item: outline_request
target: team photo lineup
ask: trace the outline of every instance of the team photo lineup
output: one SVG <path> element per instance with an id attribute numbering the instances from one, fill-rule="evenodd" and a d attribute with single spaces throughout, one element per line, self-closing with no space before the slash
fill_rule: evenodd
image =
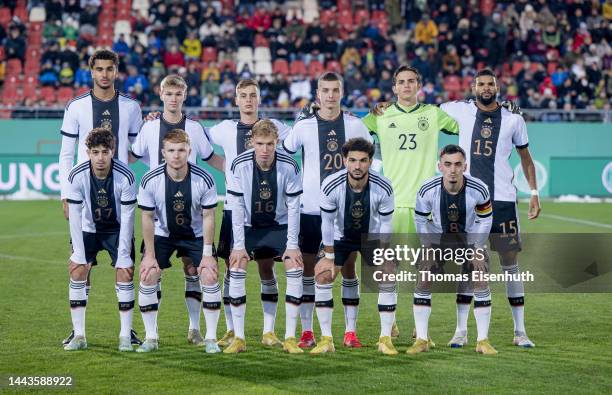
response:
<path id="1" fill-rule="evenodd" d="M 0 389 L 122 393 L 411 393 L 610 393 L 612 388 L 612 338 L 610 334 L 612 277 L 612 0 L 462 0 L 457 2 L 398 0 L 0 0 L 0 291 Z"/>
<path id="2" fill-rule="evenodd" d="M 317 82 L 317 103 L 304 108 L 292 128 L 275 119 L 258 119 L 259 85 L 251 78 L 239 81 L 235 89 L 241 120 L 225 120 L 207 130 L 184 115 L 182 109 L 188 87 L 179 75 L 165 76 L 160 87 L 163 112 L 148 115 L 143 123 L 138 103 L 114 89 L 119 57 L 110 50 L 99 50 L 89 60 L 95 88 L 69 102 L 63 119 L 60 175 L 64 213 L 69 222 L 72 248 L 69 264 L 69 294 L 72 331 L 63 343 L 66 351 L 87 349 L 85 326 L 88 276 L 99 252 L 108 251 L 116 272 L 116 288 L 121 324 L 118 351 L 152 352 L 159 348 L 157 324 L 163 270 L 170 268 L 173 253 L 182 260 L 185 277 L 185 300 L 189 317 L 188 342 L 203 346 L 206 353 L 237 353 L 245 351 L 246 273 L 249 260 L 256 261 L 260 275 L 264 325 L 261 343 L 268 347 L 281 346 L 287 354 L 335 352 L 332 330 L 333 282 L 342 273 L 342 299 L 346 326 L 342 344 L 350 348 L 362 348 L 356 329 L 361 289 L 356 266 L 357 253 L 365 254 L 361 246 L 363 233 L 419 233 L 424 246 L 431 234 L 467 233 L 480 235 L 473 245 L 484 247 L 489 233 L 508 233 L 515 242 L 491 246 L 498 253 L 504 272 L 518 273 L 517 255 L 520 248 L 516 194 L 508 158 L 516 146 L 532 192 L 528 219 L 537 219 L 540 209 L 534 167 L 529 150 L 526 124 L 511 103 L 503 107 L 497 101 L 497 76 L 488 68 L 476 73 L 473 84 L 474 100 L 443 103 L 440 107 L 417 103 L 417 95 L 422 83 L 418 70 L 404 64 L 393 73 L 393 89 L 397 102 L 380 104 L 363 120 L 341 109 L 343 78 L 335 72 L 322 73 Z M 457 294 L 457 328 L 448 346 L 458 348 L 468 345 L 467 324 L 472 298 L 478 331 L 476 351 L 483 354 L 497 354 L 488 337 L 492 295 L 486 282 L 463 285 Z M 377 351 L 389 355 L 399 354 L 392 341 L 400 333 L 394 319 L 398 296 L 392 281 L 380 285 L 378 304 L 381 328 Z M 421 280 L 413 291 L 414 341 L 407 354 L 426 352 L 434 345 L 427 333 L 431 304 L 431 285 Z M 524 320 L 524 288 L 521 281 L 509 280 L 506 288 L 514 323 L 513 343 L 520 347 L 535 347 L 526 332 Z M 211 173 L 196 164 L 198 157 L 225 174 L 226 194 L 219 238 L 215 234 L 216 185 Z M 279 292 L 274 268 L 275 260 L 283 263 L 286 277 L 284 341 L 274 333 Z M 134 226 L 137 205 L 142 214 L 141 261 L 135 260 Z M 139 340 L 131 325 L 136 301 L 145 327 L 144 340 Z M 375 149 L 372 134 L 379 139 L 384 176 L 371 168 Z M 138 183 L 127 163 L 142 160 L 150 169 Z M 437 149 L 439 132 L 457 135 L 459 144 Z M 220 339 L 216 338 L 222 304 L 227 330 Z M 487 271 L 486 259 L 472 260 L 472 270 Z M 227 265 L 221 288 L 218 257 Z M 313 327 L 315 309 L 321 335 L 317 341 Z M 205 336 L 199 331 L 200 311 L 204 314 Z M 299 150 L 303 151 L 301 165 L 291 157 Z M 212 143 L 223 148 L 223 156 L 215 154 Z M 78 142 L 77 165 L 71 168 Z M 133 278 L 138 267 L 138 293 Z M 299 320 L 302 335 L 295 336 Z M 436 164 L 442 176 L 434 176 Z"/>

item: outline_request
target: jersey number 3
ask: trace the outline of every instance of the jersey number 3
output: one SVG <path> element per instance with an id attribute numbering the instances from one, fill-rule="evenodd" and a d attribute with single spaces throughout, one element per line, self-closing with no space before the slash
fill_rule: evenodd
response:
<path id="1" fill-rule="evenodd" d="M 416 134 L 405 134 L 403 133 L 398 136 L 400 141 L 400 145 L 399 150 L 414 150 L 417 146 L 417 144 L 415 140 L 416 136 Z"/>

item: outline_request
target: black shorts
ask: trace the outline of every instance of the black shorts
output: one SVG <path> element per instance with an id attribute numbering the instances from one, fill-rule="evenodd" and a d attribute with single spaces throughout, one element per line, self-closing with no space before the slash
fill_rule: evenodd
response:
<path id="1" fill-rule="evenodd" d="M 522 246 L 520 236 L 520 231 L 517 204 L 514 202 L 500 201 L 493 201 L 492 205 L 493 211 L 493 222 L 490 237 L 491 250 L 500 252 L 515 251 L 521 251 Z"/>
<path id="2" fill-rule="evenodd" d="M 322 240 L 321 226 L 322 224 L 321 215 L 300 214 L 300 223 L 299 246 L 302 253 L 316 254 L 319 252 Z"/>
<path id="3" fill-rule="evenodd" d="M 175 250 L 177 253 L 177 257 L 187 257 L 191 258 L 194 267 L 198 267 L 201 261 L 203 252 L 203 241 L 202 237 L 191 239 L 177 239 L 156 235 L 154 237 L 154 246 L 156 258 L 160 269 L 166 269 L 172 267 L 170 259 Z"/>
<path id="4" fill-rule="evenodd" d="M 281 255 L 282 255 L 286 248 L 287 238 L 287 225 L 278 225 L 264 228 L 259 228 L 245 227 L 245 248 L 250 257 L 255 260 L 262 259 L 282 259 Z"/>
<path id="5" fill-rule="evenodd" d="M 219 257 L 228 260 L 230 255 L 233 242 L 233 236 L 231 210 L 223 210 L 222 222 L 221 223 L 218 247 L 217 252 Z"/>
<path id="6" fill-rule="evenodd" d="M 344 266 L 353 252 L 359 252 L 361 256 L 361 263 L 371 266 L 373 261 L 372 260 L 373 245 L 368 248 L 364 248 L 364 245 L 360 242 L 344 240 L 334 240 L 334 256 L 335 254 L 334 262 L 335 266 Z M 323 246 L 321 244 L 318 256 L 319 259 L 324 256 Z"/>
<path id="7" fill-rule="evenodd" d="M 87 263 L 91 263 L 93 265 L 97 265 L 97 259 L 96 259 L 98 252 L 106 250 L 111 258 L 111 265 L 115 267 L 118 255 L 118 251 L 120 235 L 120 232 L 110 233 L 97 233 L 83 232 L 83 241 L 85 250 L 85 254 Z M 134 241 L 132 238 L 131 253 L 130 255 L 133 262 L 135 257 L 134 245 Z"/>

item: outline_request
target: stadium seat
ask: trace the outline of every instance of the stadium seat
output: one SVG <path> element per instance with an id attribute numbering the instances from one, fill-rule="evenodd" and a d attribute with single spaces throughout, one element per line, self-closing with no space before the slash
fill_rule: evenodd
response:
<path id="1" fill-rule="evenodd" d="M 35 100 L 38 96 L 38 94 L 36 90 L 37 88 L 38 80 L 37 82 L 37 77 L 33 76 L 28 76 L 25 81 L 23 89 L 23 93 L 24 99 L 26 99 Z"/>
<path id="2" fill-rule="evenodd" d="M 202 61 L 207 63 L 212 62 L 216 62 L 218 54 L 217 53 L 217 49 L 214 47 L 204 47 L 202 53 L 201 59 Z"/>
<path id="3" fill-rule="evenodd" d="M 0 25 L 4 26 L 6 28 L 10 21 L 11 21 L 12 17 L 10 9 L 7 7 L 0 7 Z"/>
<path id="4" fill-rule="evenodd" d="M 379 10 L 375 10 L 377 11 L 373 11 L 373 12 L 370 19 L 376 21 L 387 21 L 387 15 L 385 11 Z"/>
<path id="5" fill-rule="evenodd" d="M 273 64 L 273 73 L 276 74 L 281 74 L 285 77 L 289 75 L 289 65 L 286 59 L 276 59 Z"/>
<path id="6" fill-rule="evenodd" d="M 132 31 L 131 26 L 129 21 L 125 20 L 117 20 L 114 27 L 114 36 L 113 41 L 115 41 L 119 38 L 120 34 L 124 34 L 126 43 L 131 46 L 132 45 L 131 40 L 131 33 Z"/>
<path id="7" fill-rule="evenodd" d="M 41 67 L 40 62 L 39 60 L 33 60 L 31 61 L 27 61 L 25 65 L 25 69 L 24 72 L 26 76 L 35 75 L 39 73 Z"/>
<path id="8" fill-rule="evenodd" d="M 252 47 L 242 46 L 238 48 L 238 51 L 236 57 L 237 62 L 251 62 L 253 59 L 253 51 Z"/>
<path id="9" fill-rule="evenodd" d="M 313 79 L 317 78 L 320 74 L 324 72 L 325 69 L 322 63 L 317 60 L 311 60 L 311 61 L 308 66 L 308 75 L 309 75 L 311 79 Z"/>
<path id="10" fill-rule="evenodd" d="M 241 73 L 246 65 L 251 72 L 254 72 L 254 63 L 251 59 L 251 61 L 242 61 L 238 60 L 236 63 L 236 69 L 238 73 Z"/>
<path id="11" fill-rule="evenodd" d="M 265 47 L 257 46 L 254 51 L 254 55 L 253 59 L 257 62 L 263 61 L 267 61 L 270 62 L 271 60 L 271 55 L 269 47 Z"/>
<path id="12" fill-rule="evenodd" d="M 473 77 L 471 76 L 464 76 L 462 80 L 462 91 L 464 92 L 468 92 L 471 88 L 471 84 L 473 80 Z"/>
<path id="13" fill-rule="evenodd" d="M 7 62 L 7 67 L 6 71 L 7 75 L 18 75 L 22 73 L 22 65 L 21 60 L 12 58 L 14 59 L 9 59 Z"/>
<path id="14" fill-rule="evenodd" d="M 20 20 L 25 22 L 28 21 L 29 18 L 28 11 L 26 8 L 27 7 L 19 7 L 19 6 L 15 8 L 13 15 L 14 17 L 18 17 Z"/>
<path id="15" fill-rule="evenodd" d="M 2 104 L 8 106 L 13 106 L 17 104 L 19 100 L 19 95 L 16 87 L 10 86 L 9 88 L 8 86 L 3 89 L 2 98 Z"/>
<path id="16" fill-rule="evenodd" d="M 44 22 L 46 19 L 46 11 L 44 7 L 33 7 L 30 12 L 29 19 L 30 22 Z"/>
<path id="17" fill-rule="evenodd" d="M 341 12 L 346 10 L 350 10 L 351 8 L 351 2 L 348 0 L 337 0 L 336 7 L 337 5 L 337 10 Z"/>
<path id="18" fill-rule="evenodd" d="M 222 71 L 228 68 L 233 72 L 236 72 L 236 64 L 231 60 L 227 59 L 219 63 L 219 69 Z"/>
<path id="19" fill-rule="evenodd" d="M 354 27 L 353 22 L 353 17 L 350 10 L 345 10 L 341 11 L 338 15 L 338 24 L 343 28 L 347 30 L 353 30 Z"/>
<path id="20" fill-rule="evenodd" d="M 56 93 L 54 88 L 52 87 L 42 87 L 40 91 L 40 97 L 45 101 L 47 105 L 50 105 L 55 104 L 56 100 Z"/>
<path id="21" fill-rule="evenodd" d="M 552 75 L 555 72 L 558 65 L 558 63 L 556 62 L 548 62 L 547 67 L 547 73 L 548 75 Z"/>
<path id="22" fill-rule="evenodd" d="M 443 88 L 445 92 L 447 92 L 449 100 L 459 100 L 462 96 L 462 91 L 461 80 L 459 76 L 453 75 L 445 77 L 443 84 Z"/>
<path id="23" fill-rule="evenodd" d="M 83 87 L 78 88 L 75 93 L 74 96 L 75 97 L 79 96 L 89 91 L 90 89 L 90 88 L 86 86 L 81 86 Z"/>
<path id="24" fill-rule="evenodd" d="M 319 12 L 319 16 L 321 24 L 324 25 L 328 24 L 330 21 L 335 20 L 335 15 L 334 11 L 330 10 L 322 10 Z"/>
<path id="25" fill-rule="evenodd" d="M 72 88 L 70 87 L 61 87 L 57 92 L 57 101 L 59 105 L 65 106 L 69 100 L 70 101 L 74 96 L 74 92 Z"/>
<path id="26" fill-rule="evenodd" d="M 268 76 L 272 74 L 272 65 L 270 61 L 268 60 L 262 60 L 264 61 L 259 61 L 255 62 L 254 71 L 255 74 L 259 76 L 260 75 Z"/>
<path id="27" fill-rule="evenodd" d="M 327 71 L 331 71 L 342 74 L 342 66 L 340 62 L 333 60 L 332 61 L 328 61 L 325 68 Z"/>
<path id="28" fill-rule="evenodd" d="M 319 14 L 318 9 L 305 9 L 304 12 L 303 21 L 308 24 L 312 23 L 314 20 L 319 18 Z"/>
<path id="29" fill-rule="evenodd" d="M 5 52 L 4 47 L 0 45 L 0 62 L 4 61 L 5 57 Z"/>
<path id="30" fill-rule="evenodd" d="M 28 36 L 28 41 L 27 39 L 28 46 L 35 45 L 40 47 L 42 43 L 42 36 L 39 34 L 32 34 Z"/>
<path id="31" fill-rule="evenodd" d="M 45 21 L 41 22 L 30 21 L 30 23 L 28 29 L 28 34 L 30 35 L 34 33 L 41 34 L 44 26 L 44 22 Z"/>
<path id="32" fill-rule="evenodd" d="M 522 70 L 524 66 L 522 62 L 516 61 L 512 64 L 512 70 L 511 72 L 513 77 L 517 75 Z"/>
<path id="33" fill-rule="evenodd" d="M 355 12 L 354 19 L 354 21 L 355 25 L 359 26 L 360 25 L 362 21 L 364 21 L 368 22 L 370 18 L 369 16 L 369 12 L 365 9 L 360 9 Z"/>
<path id="34" fill-rule="evenodd" d="M 300 74 L 301 75 L 305 75 L 307 74 L 307 70 L 305 65 L 303 61 L 299 60 L 294 60 L 290 65 L 290 74 L 292 75 L 296 75 Z"/>

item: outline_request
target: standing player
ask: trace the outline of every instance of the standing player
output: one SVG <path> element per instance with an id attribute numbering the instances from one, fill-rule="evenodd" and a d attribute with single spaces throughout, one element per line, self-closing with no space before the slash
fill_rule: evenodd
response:
<path id="1" fill-rule="evenodd" d="M 355 265 L 358 251 L 362 257 L 362 264 L 365 264 L 362 246 L 362 234 L 367 233 L 391 233 L 394 198 L 390 181 L 370 169 L 374 154 L 374 145 L 363 138 L 354 138 L 347 141 L 342 147 L 342 155 L 345 168 L 327 177 L 321 186 L 320 195 L 324 257 L 318 262 L 315 269 L 316 277 L 315 303 L 322 336 L 317 346 L 311 350 L 312 355 L 335 351 L 331 329 L 332 323 L 333 301 L 332 289 L 335 278 L 345 264 Z M 378 344 L 378 350 L 384 354 L 395 355 L 397 351 L 391 342 L 391 333 L 397 300 L 397 295 L 392 285 L 392 289 L 382 290 L 379 294 L 378 305 L 381 321 L 381 333 Z"/>
<path id="2" fill-rule="evenodd" d="M 372 141 L 367 129 L 360 119 L 350 114 L 342 112 L 340 104 L 343 94 L 343 80 L 337 73 L 325 72 L 317 81 L 317 97 L 320 108 L 311 116 L 297 121 L 283 144 L 286 151 L 294 153 L 301 149 L 303 154 L 302 159 L 304 194 L 302 201 L 300 225 L 300 248 L 304 255 L 304 279 L 302 304 L 300 310 L 302 329 L 300 348 L 314 347 L 315 341 L 312 329 L 312 322 L 315 289 L 314 274 L 316 259 L 322 238 L 319 193 L 321 182 L 328 176 L 342 169 L 343 163 L 341 148 L 349 138 L 360 137 Z M 345 308 L 345 316 L 346 330 L 344 344 L 349 347 L 361 347 L 356 334 L 356 326 L 359 298 L 359 282 L 356 275 L 354 263 L 342 266 L 343 281 L 342 292 Z"/>
<path id="3" fill-rule="evenodd" d="M 452 244 L 456 248 L 484 249 L 492 222 L 492 211 L 490 197 L 486 185 L 478 179 L 464 174 L 466 167 L 466 154 L 460 147 L 455 145 L 447 145 L 441 152 L 438 168 L 442 174 L 424 182 L 417 195 L 415 214 L 415 224 L 423 245 L 432 248 L 432 236 L 440 234 L 442 239 L 438 248 L 443 249 L 458 239 L 462 241 L 458 245 Z M 407 354 L 415 354 L 429 350 L 428 331 L 428 323 L 431 310 L 431 282 L 423 281 L 420 273 L 414 293 L 413 311 L 416 328 L 416 342 L 407 350 Z M 476 351 L 483 354 L 497 354 L 496 350 L 489 344 L 488 335 L 491 313 L 491 294 L 488 282 L 474 282 L 475 294 L 474 315 L 477 323 L 478 335 Z M 481 255 L 482 259 L 474 259 L 471 263 L 474 271 L 488 272 L 486 258 Z M 419 263 L 420 272 L 431 271 L 433 262 L 424 261 Z M 427 220 L 431 214 L 431 221 Z"/>
<path id="4" fill-rule="evenodd" d="M 437 106 L 418 103 L 417 96 L 422 86 L 422 78 L 418 70 L 410 66 L 402 65 L 395 70 L 392 80 L 393 84 L 392 90 L 397 97 L 397 101 L 384 110 L 382 114 L 369 113 L 363 120 L 369 130 L 377 136 L 380 146 L 384 175 L 391 180 L 396 196 L 396 210 L 393 223 L 393 233 L 414 233 L 414 209 L 416 202 L 416 194 L 422 182 L 434 175 L 437 159 L 439 131 L 446 134 L 459 134 L 459 128 L 456 122 Z M 393 337 L 399 336 L 399 329 L 394 325 Z"/>
<path id="5" fill-rule="evenodd" d="M 142 123 L 142 115 L 139 103 L 113 88 L 118 71 L 118 55 L 108 50 L 98 50 L 88 59 L 93 81 L 93 89 L 86 93 L 71 100 L 66 107 L 61 129 L 62 141 L 59 159 L 59 174 L 64 215 L 68 219 L 68 205 L 66 200 L 68 191 L 68 175 L 74 164 L 75 143 L 78 145 L 77 165 L 88 160 L 85 142 L 87 136 L 92 129 L 100 127 L 111 130 L 115 138 L 114 158 L 128 164 L 130 143 L 135 139 Z M 132 339 L 134 344 L 141 343 L 132 332 Z M 65 345 L 71 340 L 73 332 L 64 341 Z M 86 288 L 87 296 L 90 289 L 88 276 Z"/>
<path id="6" fill-rule="evenodd" d="M 283 349 L 291 354 L 304 352 L 298 347 L 295 334 L 302 294 L 303 261 L 298 246 L 300 196 L 302 192 L 299 168 L 296 162 L 289 156 L 276 149 L 278 142 L 278 130 L 272 121 L 265 119 L 256 123 L 252 129 L 252 143 L 254 148 L 238 155 L 231 165 L 227 190 L 230 197 L 234 241 L 230 258 L 230 299 L 235 336 L 232 342 L 223 353 L 238 353 L 246 350 L 244 327 L 246 307 L 246 270 L 249 259 L 254 259 L 258 264 L 263 260 L 270 260 L 281 257 L 285 266 L 287 282 L 286 293 L 286 329 Z M 264 337 L 275 337 L 272 323 L 272 332 L 264 333 Z"/>
<path id="7" fill-rule="evenodd" d="M 258 110 L 260 98 L 259 86 L 256 80 L 250 79 L 244 79 L 237 82 L 235 102 L 239 109 L 240 119 L 236 120 L 225 120 L 209 129 L 209 135 L 212 142 L 222 148 L 224 152 L 224 164 L 229 167 L 237 156 L 252 148 L 252 128 L 259 119 Z M 224 280 L 223 298 L 227 332 L 219 341 L 219 346 L 228 346 L 234 338 L 234 329 L 231 312 L 229 293 L 229 257 L 232 244 L 232 225 L 231 208 L 226 198 L 218 245 L 218 256 L 226 260 L 226 268 Z M 278 290 L 272 260 L 262 260 L 258 266 L 261 282 L 261 298 L 264 317 L 264 333 L 274 333 L 273 329 L 277 307 Z M 271 119 L 277 128 L 280 139 L 284 139 L 288 133 L 290 128 L 278 120 Z M 278 342 L 266 335 L 266 345 L 273 345 Z M 230 172 L 226 171 L 226 179 Z"/>
<path id="8" fill-rule="evenodd" d="M 163 113 L 158 117 L 144 123 L 132 147 L 132 155 L 149 165 L 149 169 L 153 169 L 164 162 L 162 151 L 162 142 L 165 136 L 172 130 L 177 129 L 184 130 L 190 138 L 191 153 L 188 159 L 191 163 L 196 163 L 198 156 L 219 170 L 223 172 L 223 159 L 215 154 L 203 128 L 200 123 L 189 118 L 181 111 L 186 97 L 187 85 L 183 78 L 177 75 L 169 75 L 160 82 L 160 97 L 164 105 Z M 189 317 L 188 342 L 197 345 L 204 345 L 204 340 L 200 333 L 200 313 L 202 298 L 196 267 L 189 257 L 182 256 L 185 278 L 185 301 Z M 158 290 L 158 299 L 161 299 L 161 283 Z"/>
<path id="9" fill-rule="evenodd" d="M 516 190 L 513 184 L 514 173 L 508 161 L 514 145 L 517 149 L 524 173 L 531 190 L 528 219 L 536 219 L 541 211 L 539 201 L 535 167 L 528 148 L 528 140 L 526 124 L 522 117 L 501 107 L 496 100 L 499 89 L 495 75 L 490 69 L 483 69 L 476 74 L 472 88 L 476 101 L 457 101 L 444 104 L 440 107 L 458 121 L 460 129 L 459 145 L 468 153 L 467 159 L 468 169 L 471 175 L 480 179 L 488 186 L 493 202 L 493 221 L 491 243 L 492 250 L 497 250 L 504 273 L 519 273 L 517 255 L 521 249 Z M 523 347 L 532 347 L 536 345 L 527 337 L 524 321 L 524 283 L 520 280 L 509 280 L 506 284 L 507 296 L 511 307 L 514 324 L 514 344 Z M 460 347 L 467 342 L 467 319 L 471 293 L 457 295 L 457 326 L 455 336 L 448 344 L 453 347 Z"/>
<path id="10" fill-rule="evenodd" d="M 136 201 L 136 191 L 134 174 L 128 167 L 113 158 L 115 153 L 115 137 L 110 130 L 103 128 L 95 128 L 87 134 L 84 142 L 89 160 L 74 167 L 68 176 L 66 198 L 69 205 L 69 221 L 73 252 L 69 261 L 70 284 L 69 295 L 74 335 L 63 348 L 68 351 L 87 349 L 85 334 L 85 314 L 87 302 L 86 283 L 91 264 L 95 261 L 98 252 L 106 249 L 112 260 L 112 265 L 116 271 L 116 290 L 119 306 L 121 328 L 119 338 L 119 351 L 132 351 L 131 334 L 134 300 L 133 272 L 134 260 L 133 240 L 134 212 Z"/>
<path id="11" fill-rule="evenodd" d="M 221 302 L 221 292 L 217 279 L 217 263 L 213 255 L 213 245 L 215 226 L 215 208 L 217 204 L 217 194 L 213 177 L 205 170 L 188 161 L 191 151 L 188 134 L 179 128 L 168 132 L 162 141 L 162 152 L 165 163 L 146 173 L 142 178 L 138 196 L 138 203 L 142 211 L 142 230 L 144 242 L 144 252 L 140 270 L 139 304 L 146 330 L 146 339 L 136 352 L 151 352 L 158 348 L 157 316 L 159 300 L 157 293 L 157 288 L 163 269 L 171 267 L 170 258 L 175 251 L 181 256 L 188 256 L 197 268 L 203 297 L 203 307 L 206 324 L 205 351 L 209 353 L 221 352 L 216 343 L 216 332 Z"/>

